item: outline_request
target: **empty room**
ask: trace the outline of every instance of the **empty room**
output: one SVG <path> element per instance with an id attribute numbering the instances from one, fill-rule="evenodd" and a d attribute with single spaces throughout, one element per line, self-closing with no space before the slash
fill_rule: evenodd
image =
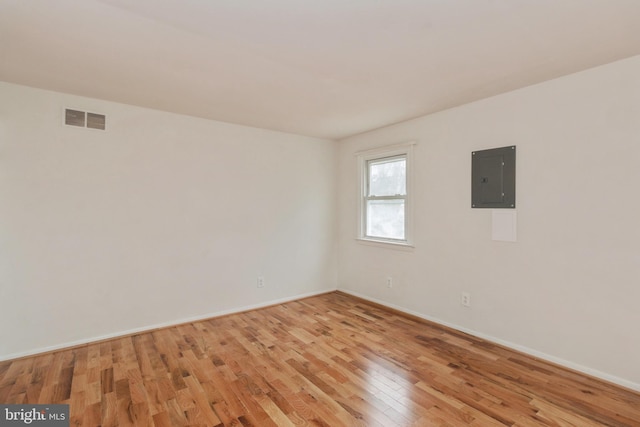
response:
<path id="1" fill-rule="evenodd" d="M 0 0 L 0 426 L 521 426 L 640 426 L 640 122 L 640 0 L 527 0 L 271 0 Z"/>

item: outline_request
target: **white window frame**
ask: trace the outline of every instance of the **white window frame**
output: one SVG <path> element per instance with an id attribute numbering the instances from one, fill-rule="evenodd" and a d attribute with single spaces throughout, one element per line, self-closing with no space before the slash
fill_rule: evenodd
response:
<path id="1" fill-rule="evenodd" d="M 405 248 L 413 248 L 413 182 L 412 178 L 413 172 L 413 149 L 416 142 L 408 142 L 400 144 L 377 148 L 356 153 L 358 160 L 359 190 L 358 199 L 358 231 L 357 240 L 366 243 L 381 244 L 385 246 L 389 246 Z M 406 160 L 406 195 L 402 197 L 405 201 L 405 239 L 392 239 L 367 236 L 366 232 L 367 228 L 367 201 L 373 199 L 368 196 L 368 187 L 369 183 L 368 170 L 368 165 L 370 161 L 389 159 L 395 157 L 404 157 Z M 383 198 L 396 198 L 396 196 L 389 196 Z"/>

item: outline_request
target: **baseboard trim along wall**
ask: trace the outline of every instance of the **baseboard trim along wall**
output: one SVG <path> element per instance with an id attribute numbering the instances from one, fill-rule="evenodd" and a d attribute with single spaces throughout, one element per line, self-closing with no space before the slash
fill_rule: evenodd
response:
<path id="1" fill-rule="evenodd" d="M 596 370 L 523 346 L 466 328 L 383 301 L 350 290 L 338 289 L 328 289 L 321 291 L 303 294 L 290 297 L 267 301 L 263 303 L 240 307 L 177 320 L 118 332 L 114 333 L 32 350 L 25 352 L 16 353 L 0 356 L 0 361 L 5 361 L 63 350 L 108 340 L 115 339 L 165 328 L 258 309 L 337 291 L 408 315 L 444 326 L 534 357 L 586 375 L 636 391 L 640 392 L 640 384 L 636 383 Z"/>
<path id="2" fill-rule="evenodd" d="M 447 327 L 513 350 L 562 367 L 571 370 L 635 391 L 640 392 L 640 384 L 636 383 L 581 365 L 523 346 L 466 328 L 429 316 L 383 301 L 348 290 L 338 288 L 338 292 L 344 293 L 381 306 L 389 308 L 402 313 Z"/>
<path id="3" fill-rule="evenodd" d="M 63 350 L 67 350 L 72 348 L 125 337 L 151 331 L 214 318 L 268 307 L 284 303 L 303 299 L 337 291 L 333 288 L 315 292 L 302 294 L 290 297 L 267 301 L 263 303 L 245 306 L 192 317 L 132 329 L 70 342 L 63 343 L 58 345 L 34 349 L 28 351 L 4 355 L 0 355 L 0 362 L 49 353 Z"/>

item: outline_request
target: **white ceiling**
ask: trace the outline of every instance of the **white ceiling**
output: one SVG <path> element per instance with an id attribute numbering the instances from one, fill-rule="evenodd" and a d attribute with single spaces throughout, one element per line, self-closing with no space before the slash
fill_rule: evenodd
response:
<path id="1" fill-rule="evenodd" d="M 640 54 L 640 0 L 0 0 L 0 80 L 36 87 L 234 123 L 320 137 L 337 139 L 624 58 Z"/>

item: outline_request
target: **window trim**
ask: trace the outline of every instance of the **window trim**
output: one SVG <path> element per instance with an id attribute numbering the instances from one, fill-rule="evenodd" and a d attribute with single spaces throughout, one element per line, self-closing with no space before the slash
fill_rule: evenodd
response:
<path id="1" fill-rule="evenodd" d="M 376 148 L 355 153 L 358 159 L 358 180 L 359 184 L 358 203 L 358 228 L 356 240 L 366 243 L 380 244 L 385 247 L 409 248 L 413 248 L 413 149 L 415 145 L 415 141 Z M 406 158 L 406 195 L 403 197 L 405 201 L 405 239 L 390 239 L 366 236 L 366 208 L 368 197 L 368 187 L 369 183 L 368 168 L 368 163 L 373 160 L 380 160 L 402 156 Z"/>

